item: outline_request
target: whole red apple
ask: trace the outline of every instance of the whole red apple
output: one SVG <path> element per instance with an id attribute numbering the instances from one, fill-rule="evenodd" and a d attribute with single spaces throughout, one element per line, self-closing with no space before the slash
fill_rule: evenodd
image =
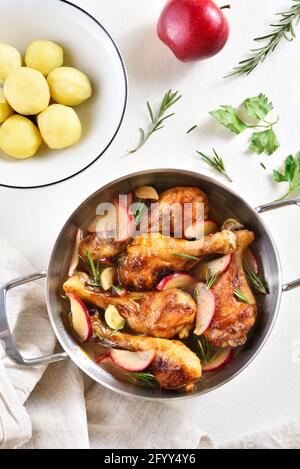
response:
<path id="1" fill-rule="evenodd" d="M 180 61 L 190 61 L 208 58 L 216 54 L 223 48 L 227 41 L 229 34 L 229 25 L 222 8 L 218 7 L 212 0 L 169 0 L 163 10 L 160 16 L 157 27 L 157 32 L 159 37 L 173 52 Z"/>

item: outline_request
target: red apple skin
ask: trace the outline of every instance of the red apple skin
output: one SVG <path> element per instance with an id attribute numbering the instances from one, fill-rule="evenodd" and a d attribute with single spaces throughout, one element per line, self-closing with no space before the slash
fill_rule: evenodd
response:
<path id="1" fill-rule="evenodd" d="M 178 59 L 185 62 L 209 58 L 218 53 L 226 44 L 229 34 L 229 24 L 222 10 L 211 0 L 169 0 L 162 12 L 157 25 L 157 32 L 159 37 L 173 52 Z"/>

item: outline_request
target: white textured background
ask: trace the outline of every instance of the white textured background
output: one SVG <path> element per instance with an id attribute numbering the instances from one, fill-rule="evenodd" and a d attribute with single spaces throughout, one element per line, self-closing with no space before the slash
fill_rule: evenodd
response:
<path id="1" fill-rule="evenodd" d="M 285 156 L 300 149 L 300 26 L 296 42 L 282 44 L 272 56 L 250 76 L 227 80 L 221 79 L 247 52 L 253 45 L 252 38 L 268 32 L 268 24 L 274 20 L 274 13 L 290 4 L 291 0 L 253 0 L 249 2 L 231 0 L 232 10 L 225 10 L 231 25 L 231 38 L 222 53 L 209 61 L 186 64 L 177 61 L 170 52 L 156 37 L 155 24 L 165 0 L 81 0 L 75 2 L 96 16 L 108 29 L 116 40 L 124 56 L 129 76 L 129 104 L 121 131 L 107 153 L 84 173 L 64 183 L 47 188 L 31 190 L 14 190 L 0 187 L 0 237 L 16 247 L 40 270 L 46 267 L 54 241 L 66 219 L 87 196 L 109 181 L 131 172 L 149 168 L 166 167 L 184 168 L 215 176 L 195 155 L 196 148 L 209 152 L 213 145 L 223 157 L 234 182 L 231 187 L 254 206 L 273 200 L 285 190 L 284 186 L 273 184 L 270 175 L 272 169 L 280 166 Z M 212 435 L 219 443 L 258 430 L 300 417 L 299 395 L 300 377 L 300 356 L 296 362 L 295 350 L 300 348 L 300 290 L 284 294 L 279 318 L 269 341 L 256 360 L 237 378 L 220 389 L 202 397 L 173 405 L 184 410 L 190 419 Z M 221 104 L 239 104 L 243 99 L 264 91 L 271 99 L 280 118 L 277 130 L 282 146 L 272 157 L 247 154 L 247 135 L 234 136 L 213 123 L 207 113 Z M 263 215 L 272 231 L 282 258 L 284 279 L 288 281 L 300 276 L 300 209 L 291 208 Z M 125 156 L 126 150 L 136 144 L 138 138 L 137 127 L 148 124 L 144 106 L 147 99 L 156 104 L 168 88 L 179 89 L 183 96 L 176 109 L 176 116 L 135 155 Z M 200 123 L 199 128 L 188 136 L 184 132 L 195 123 Z M 258 164 L 264 162 L 268 170 L 264 171 Z"/>

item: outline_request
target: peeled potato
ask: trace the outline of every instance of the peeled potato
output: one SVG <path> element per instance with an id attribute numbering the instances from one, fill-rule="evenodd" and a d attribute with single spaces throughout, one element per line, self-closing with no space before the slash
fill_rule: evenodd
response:
<path id="1" fill-rule="evenodd" d="M 0 149 L 10 156 L 20 159 L 28 158 L 34 155 L 37 151 L 41 143 L 41 137 L 39 132 L 35 125 L 26 117 L 18 115 L 13 115 L 4 122 L 0 128 Z"/>
<path id="2" fill-rule="evenodd" d="M 7 118 L 13 114 L 14 112 L 10 105 L 7 102 L 3 92 L 2 88 L 0 88 L 0 123 L 4 122 Z"/>
<path id="3" fill-rule="evenodd" d="M 35 69 L 39 70 L 43 75 L 47 75 L 54 69 L 61 66 L 63 63 L 63 49 L 57 44 L 51 41 L 45 40 L 39 40 L 31 43 L 27 48 L 25 56 L 25 62 L 26 66 Z"/>
<path id="4" fill-rule="evenodd" d="M 54 149 L 63 149 L 79 142 L 81 135 L 81 123 L 76 113 L 72 108 L 59 104 L 52 104 L 47 109 L 40 113 L 37 119 L 39 128 L 43 139 L 49 148 Z"/>
<path id="5" fill-rule="evenodd" d="M 20 53 L 15 48 L 11 46 L 6 44 L 0 43 L 0 80 L 4 81 L 12 70 L 16 68 L 21 67 L 22 63 L 22 58 Z"/>
<path id="6" fill-rule="evenodd" d="M 26 67 L 21 67 L 10 72 L 6 80 L 5 81 L 3 91 L 8 102 L 14 110 L 20 114 L 27 115 L 32 115 L 37 114 L 44 110 L 49 105 L 50 97 L 49 87 L 45 78 L 40 72 L 34 69 Z"/>
<path id="7" fill-rule="evenodd" d="M 56 102 L 69 106 L 79 105 L 90 97 L 92 93 L 92 87 L 89 78 L 82 72 L 76 68 L 68 67 L 60 67 L 50 72 L 47 79 L 50 90 L 51 96 Z"/>

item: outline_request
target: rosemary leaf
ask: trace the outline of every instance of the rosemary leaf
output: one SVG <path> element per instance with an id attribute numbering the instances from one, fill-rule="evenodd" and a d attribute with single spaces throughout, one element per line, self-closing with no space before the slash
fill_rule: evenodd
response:
<path id="1" fill-rule="evenodd" d="M 173 253 L 174 256 L 181 257 L 186 259 L 199 261 L 201 259 L 195 256 L 190 255 L 181 253 Z"/>
<path id="2" fill-rule="evenodd" d="M 174 115 L 174 113 L 167 114 L 168 109 L 176 103 L 182 97 L 177 90 L 174 92 L 170 89 L 164 96 L 160 106 L 159 110 L 155 116 L 149 102 L 147 100 L 147 108 L 151 123 L 148 130 L 146 131 L 140 128 L 141 138 L 140 142 L 138 146 L 132 150 L 128 151 L 129 155 L 130 154 L 134 153 L 142 147 L 153 133 L 163 128 L 165 121 Z"/>
<path id="3" fill-rule="evenodd" d="M 196 124 L 191 127 L 191 128 L 187 130 L 186 134 L 188 134 L 197 128 L 198 127 Z"/>
<path id="4" fill-rule="evenodd" d="M 247 297 L 243 294 L 241 290 L 237 289 L 236 288 L 233 292 L 234 295 L 242 302 L 247 304 L 252 305 L 252 304 Z"/>
<path id="5" fill-rule="evenodd" d="M 290 42 L 296 37 L 294 26 L 298 24 L 300 19 L 300 0 L 293 0 L 293 3 L 288 10 L 275 14 L 280 17 L 278 22 L 270 25 L 273 30 L 268 34 L 258 37 L 254 39 L 257 43 L 264 42 L 266 43 L 260 47 L 250 50 L 254 53 L 250 57 L 239 62 L 238 66 L 234 68 L 232 72 L 228 74 L 225 78 L 240 74 L 249 74 L 261 63 L 265 60 L 267 56 L 275 50 L 280 42 L 284 39 Z"/>

